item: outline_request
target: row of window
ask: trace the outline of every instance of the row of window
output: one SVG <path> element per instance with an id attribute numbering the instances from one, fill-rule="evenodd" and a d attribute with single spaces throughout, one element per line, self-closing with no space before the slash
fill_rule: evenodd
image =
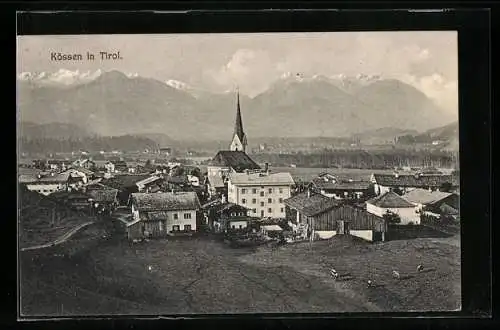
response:
<path id="1" fill-rule="evenodd" d="M 272 210 L 272 208 L 268 208 L 267 210 L 269 214 L 273 213 Z M 257 209 L 253 208 L 252 211 L 255 215 L 257 213 Z M 284 213 L 284 208 L 280 208 L 280 212 L 283 213 Z M 261 213 L 264 213 L 264 210 L 261 210 Z"/>
<path id="2" fill-rule="evenodd" d="M 267 204 L 271 204 L 273 203 L 273 199 L 272 198 L 268 198 L 267 202 L 269 203 Z M 241 200 L 242 204 L 246 204 L 247 202 L 248 201 L 244 198 Z M 278 201 L 279 204 L 283 203 L 283 198 L 279 198 Z M 257 199 L 252 199 L 252 204 L 257 204 Z M 264 206 L 266 202 L 262 201 L 260 203 L 261 206 Z"/>
<path id="3" fill-rule="evenodd" d="M 186 224 L 186 225 L 183 226 L 185 232 L 186 231 L 191 231 L 192 228 L 191 225 Z M 180 231 L 180 225 L 173 225 L 172 227 L 172 231 L 177 232 L 175 231 Z M 159 225 L 159 230 L 162 231 L 164 230 L 164 226 L 163 222 L 160 222 Z M 144 227 L 143 225 L 143 229 L 144 231 Z"/>
<path id="4" fill-rule="evenodd" d="M 246 188 L 242 188 L 241 191 L 242 194 L 246 194 L 247 193 L 247 189 Z M 268 193 L 271 194 L 275 191 L 274 190 L 273 188 L 268 188 Z M 250 191 L 252 191 L 252 194 L 257 194 L 257 190 L 258 189 L 254 188 Z M 280 194 L 283 193 L 283 189 L 282 188 L 278 188 L 278 190 Z M 265 191 L 260 191 L 260 195 L 263 196 L 264 196 Z M 263 188 L 264 187 L 260 188 L 263 189 Z"/>
<path id="5" fill-rule="evenodd" d="M 192 214 L 190 213 L 184 213 L 183 216 L 184 219 L 190 219 L 192 218 Z M 174 213 L 173 215 L 173 219 L 176 220 L 179 218 L 177 213 Z"/>

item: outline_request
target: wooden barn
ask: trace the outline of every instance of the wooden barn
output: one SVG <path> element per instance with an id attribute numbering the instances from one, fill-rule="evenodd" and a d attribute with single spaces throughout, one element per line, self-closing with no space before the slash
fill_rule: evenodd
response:
<path id="1" fill-rule="evenodd" d="M 289 212 L 293 214 L 291 218 L 295 215 L 295 220 L 290 221 L 295 231 L 305 231 L 305 236 L 313 240 L 317 238 L 326 239 L 334 236 L 338 234 L 347 234 L 359 237 L 369 241 L 385 241 L 385 234 L 387 231 L 387 226 L 386 221 L 382 218 L 369 213 L 366 210 L 345 204 L 341 202 L 310 191 L 306 191 L 285 200 Z"/>

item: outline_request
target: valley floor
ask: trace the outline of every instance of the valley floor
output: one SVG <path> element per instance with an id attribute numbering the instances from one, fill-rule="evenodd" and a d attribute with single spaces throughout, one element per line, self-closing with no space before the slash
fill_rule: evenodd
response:
<path id="1" fill-rule="evenodd" d="M 111 228 L 90 227 L 88 233 L 82 232 L 73 238 L 73 244 L 88 243 L 88 236 L 100 237 L 82 253 L 63 258 L 59 254 L 70 251 L 63 245 L 40 250 L 23 252 L 21 256 L 21 316 L 138 315 L 209 313 L 282 313 L 409 311 L 439 311 L 460 309 L 460 256 L 459 237 L 411 239 L 372 244 L 339 236 L 327 241 L 291 244 L 275 249 L 264 247 L 251 250 L 230 248 L 217 239 L 209 236 L 163 240 L 154 240 L 133 246 Z M 328 275 L 332 266 L 346 279 L 336 282 Z M 396 280 L 390 276 L 393 268 L 401 272 L 401 280 Z M 416 268 L 419 263 L 425 266 L 424 272 L 417 273 Z M 115 236 L 101 240 L 101 234 L 107 232 Z M 369 278 L 376 284 L 368 289 L 366 282 Z"/>

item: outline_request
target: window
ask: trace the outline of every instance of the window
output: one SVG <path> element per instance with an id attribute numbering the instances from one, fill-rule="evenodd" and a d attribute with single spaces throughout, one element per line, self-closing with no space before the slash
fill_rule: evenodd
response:
<path id="1" fill-rule="evenodd" d="M 241 225 L 239 225 L 239 229 L 242 229 L 244 227 Z"/>
<path id="2" fill-rule="evenodd" d="M 271 195 L 273 192 L 273 188 L 269 188 L 268 191 Z"/>
<path id="3" fill-rule="evenodd" d="M 279 198 L 279 203 L 283 203 L 283 198 Z"/>
<path id="4" fill-rule="evenodd" d="M 176 213 L 173 214 L 173 219 L 176 220 L 178 219 L 178 214 Z"/>
<path id="5" fill-rule="evenodd" d="M 178 225 L 174 225 L 173 227 L 172 225 L 172 229 L 175 233 L 175 231 L 180 231 L 180 226 Z"/>
<path id="6" fill-rule="evenodd" d="M 252 193 L 255 194 L 257 193 L 257 189 L 252 189 Z"/>
<path id="7" fill-rule="evenodd" d="M 261 191 L 260 194 L 261 197 L 264 197 L 264 191 Z"/>
<path id="8" fill-rule="evenodd" d="M 261 217 L 264 217 L 264 210 L 261 210 Z"/>
<path id="9" fill-rule="evenodd" d="M 264 206 L 264 202 L 260 202 L 260 206 Z"/>
<path id="10" fill-rule="evenodd" d="M 245 215 L 244 212 L 241 212 L 240 211 L 239 216 L 244 216 Z"/>
<path id="11" fill-rule="evenodd" d="M 270 208 L 268 208 L 268 213 L 272 213 L 272 209 Z"/>
<path id="12" fill-rule="evenodd" d="M 284 208 L 281 208 L 280 211 L 282 213 L 284 213 Z"/>
<path id="13" fill-rule="evenodd" d="M 235 225 L 232 225 L 231 228 L 234 229 L 235 229 Z"/>
<path id="14" fill-rule="evenodd" d="M 242 204 L 246 204 L 246 199 L 243 198 L 242 200 Z"/>
<path id="15" fill-rule="evenodd" d="M 184 225 L 184 230 L 187 231 L 191 231 L 191 225 Z"/>
<path id="16" fill-rule="evenodd" d="M 241 191 L 242 194 L 246 194 L 246 190 L 244 187 Z"/>
<path id="17" fill-rule="evenodd" d="M 257 211 L 254 207 L 254 209 L 252 209 L 253 213 L 257 213 Z"/>
<path id="18" fill-rule="evenodd" d="M 237 214 L 234 212 L 232 212 L 231 215 L 233 217 Z"/>
<path id="19" fill-rule="evenodd" d="M 184 213 L 184 219 L 191 219 L 191 213 Z"/>
<path id="20" fill-rule="evenodd" d="M 252 198 L 252 204 L 256 204 L 257 199 L 256 201 L 255 197 L 253 200 Z"/>
<path id="21" fill-rule="evenodd" d="M 272 203 L 272 199 L 270 198 L 268 198 L 268 203 L 271 204 Z"/>
<path id="22" fill-rule="evenodd" d="M 163 223 L 161 220 L 159 223 L 159 230 L 162 231 L 163 231 Z"/>
<path id="23" fill-rule="evenodd" d="M 279 188 L 279 193 L 282 194 L 283 193 L 283 189 L 281 188 Z"/>

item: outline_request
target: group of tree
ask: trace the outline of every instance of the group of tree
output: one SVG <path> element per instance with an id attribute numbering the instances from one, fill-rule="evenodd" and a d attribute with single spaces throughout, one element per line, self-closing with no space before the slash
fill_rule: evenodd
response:
<path id="1" fill-rule="evenodd" d="M 381 169 L 391 169 L 395 167 L 405 166 L 418 167 L 423 166 L 427 167 L 431 166 L 436 167 L 454 167 L 456 160 L 455 155 L 451 152 L 434 150 L 418 151 L 399 149 L 389 150 L 339 150 L 316 153 L 297 153 L 295 154 L 263 153 L 252 155 L 255 161 L 262 163 L 268 162 L 276 166 L 288 166 L 293 163 L 298 167 L 327 167 Z"/>

